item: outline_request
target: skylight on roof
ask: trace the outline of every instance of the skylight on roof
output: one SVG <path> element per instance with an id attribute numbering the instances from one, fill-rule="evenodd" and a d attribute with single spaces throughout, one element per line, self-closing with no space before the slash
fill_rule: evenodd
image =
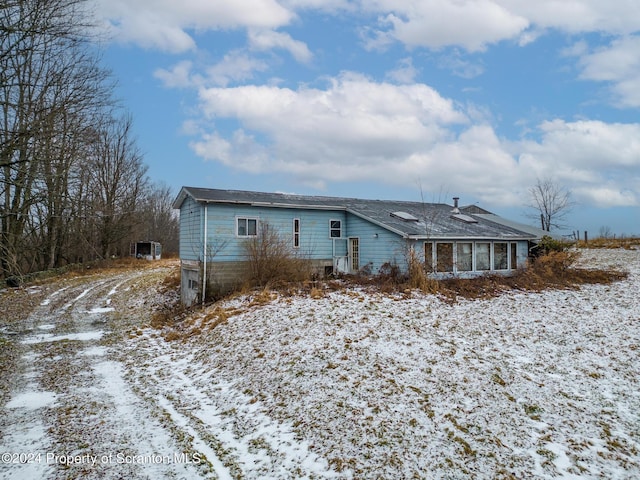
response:
<path id="1" fill-rule="evenodd" d="M 419 219 L 412 215 L 412 214 L 402 211 L 391 212 L 391 216 L 394 217 L 407 221 L 418 222 Z"/>
<path id="2" fill-rule="evenodd" d="M 467 215 L 459 213 L 451 215 L 452 218 L 462 221 L 466 223 L 478 223 L 478 221 L 474 218 L 468 215 Z"/>

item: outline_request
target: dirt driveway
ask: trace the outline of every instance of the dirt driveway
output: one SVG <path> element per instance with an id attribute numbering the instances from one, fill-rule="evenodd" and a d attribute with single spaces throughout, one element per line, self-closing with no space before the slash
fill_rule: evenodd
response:
<path id="1" fill-rule="evenodd" d="M 206 459 L 198 452 L 185 450 L 175 433 L 175 425 L 168 424 L 161 411 L 137 396 L 127 378 L 132 374 L 118 345 L 138 325 L 148 324 L 152 306 L 167 299 L 158 293 L 159 285 L 175 266 L 165 263 L 155 268 L 117 270 L 62 279 L 21 290 L 6 290 L 0 294 L 0 347 L 1 351 L 0 370 L 0 479 L 65 478 L 189 478 L 216 477 L 212 459 Z"/>

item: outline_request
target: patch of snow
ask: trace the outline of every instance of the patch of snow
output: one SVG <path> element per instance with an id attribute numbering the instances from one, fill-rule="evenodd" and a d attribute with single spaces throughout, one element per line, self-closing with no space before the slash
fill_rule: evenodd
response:
<path id="1" fill-rule="evenodd" d="M 92 314 L 101 313 L 106 313 L 116 310 L 112 307 L 98 307 L 91 309 L 88 313 Z"/>
<path id="2" fill-rule="evenodd" d="M 91 347 L 86 349 L 81 352 L 80 354 L 84 356 L 102 356 L 106 355 L 107 351 L 108 350 L 104 347 L 100 346 L 93 346 Z"/>
<path id="3" fill-rule="evenodd" d="M 23 408 L 29 410 L 34 410 L 40 408 L 54 406 L 56 399 L 56 395 L 54 392 L 31 390 L 16 394 L 5 406 L 10 409 L 19 408 Z"/>
<path id="4" fill-rule="evenodd" d="M 100 340 L 104 334 L 104 331 L 91 331 L 85 332 L 64 335 L 42 334 L 27 338 L 21 341 L 22 344 L 27 345 L 49 342 L 54 342 L 66 340 L 73 341 L 87 341 Z"/>

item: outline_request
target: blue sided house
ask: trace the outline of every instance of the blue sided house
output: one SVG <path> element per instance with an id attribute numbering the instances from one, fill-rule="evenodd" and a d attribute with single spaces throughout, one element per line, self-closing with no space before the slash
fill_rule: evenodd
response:
<path id="1" fill-rule="evenodd" d="M 450 276 L 471 277 L 489 272 L 507 274 L 525 266 L 531 244 L 547 232 L 506 220 L 477 206 L 461 207 L 455 197 L 453 204 L 310 196 L 245 191 L 183 187 L 174 202 L 174 208 L 180 210 L 181 297 L 187 306 L 203 298 L 203 292 L 227 290 L 239 284 L 247 268 L 246 242 L 259 236 L 264 224 L 277 231 L 280 237 L 289 243 L 292 253 L 302 255 L 322 274 L 353 274 L 364 271 L 376 274 L 384 264 L 395 264 L 406 271 L 409 251 L 414 252 L 431 276 L 438 278 Z"/>

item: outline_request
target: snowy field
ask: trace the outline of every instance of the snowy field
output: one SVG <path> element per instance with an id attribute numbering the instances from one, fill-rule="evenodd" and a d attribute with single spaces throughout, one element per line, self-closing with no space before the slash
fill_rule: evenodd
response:
<path id="1" fill-rule="evenodd" d="M 152 329 L 150 314 L 172 295 L 158 286 L 177 266 L 67 278 L 20 291 L 4 291 L 5 305 L 26 313 L 0 318 L 1 369 L 0 402 L 0 479 L 278 479 L 637 479 L 640 471 L 640 250 L 585 250 L 581 260 L 584 265 L 629 271 L 628 279 L 612 284 L 536 293 L 511 292 L 490 300 L 446 302 L 431 294 L 388 295 L 355 288 L 294 296 L 265 292 L 235 297 L 195 313 L 173 328 Z M 12 462 L 9 453 L 40 454 L 36 462 Z"/>
<path id="2" fill-rule="evenodd" d="M 307 296 L 240 296 L 193 316 L 176 330 L 139 329 L 122 352 L 134 390 L 189 434 L 183 444 L 206 456 L 219 478 L 359 478 L 494 479 L 499 478 L 640 479 L 640 250 L 585 250 L 582 255 L 584 265 L 611 267 L 629 271 L 629 278 L 618 283 L 539 293 L 508 293 L 494 299 L 446 303 L 433 296 L 414 293 L 405 298 L 348 289 L 314 299 Z"/>

